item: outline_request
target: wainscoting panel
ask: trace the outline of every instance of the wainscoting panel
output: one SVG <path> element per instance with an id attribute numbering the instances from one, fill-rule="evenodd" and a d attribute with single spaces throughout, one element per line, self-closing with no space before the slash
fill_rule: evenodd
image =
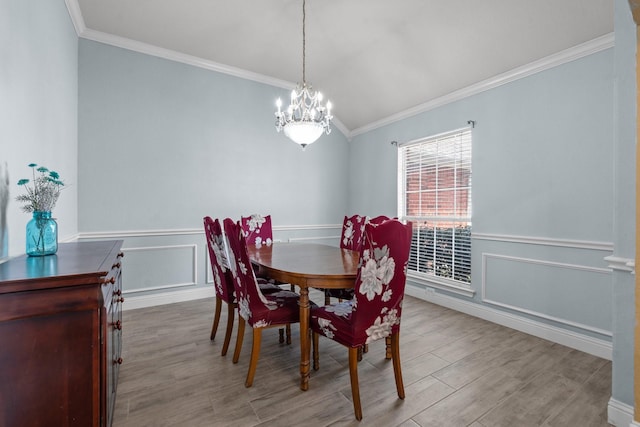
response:
<path id="1" fill-rule="evenodd" d="M 177 288 L 197 285 L 197 245 L 193 244 L 179 245 L 155 246 L 125 248 L 126 267 L 123 277 L 123 289 L 125 294 L 129 294 L 141 292 L 165 290 L 171 288 Z"/>
<path id="2" fill-rule="evenodd" d="M 482 282 L 481 297 L 483 302 L 502 307 L 514 311 L 541 318 L 601 335 L 611 337 L 612 283 L 610 269 L 577 264 L 544 260 L 532 258 L 486 253 L 482 253 Z"/>
<path id="3" fill-rule="evenodd" d="M 213 296 L 213 280 L 203 228 L 184 228 L 186 229 L 135 230 L 104 232 L 90 232 L 80 233 L 78 237 L 79 241 L 120 239 L 124 240 L 123 250 L 125 254 L 123 274 L 123 289 L 129 303 L 125 308 L 128 309 L 181 301 L 185 298 Z M 284 242 L 316 242 L 331 245 L 338 245 L 341 224 L 314 224 L 312 225 L 296 225 L 274 226 L 274 240 Z"/>

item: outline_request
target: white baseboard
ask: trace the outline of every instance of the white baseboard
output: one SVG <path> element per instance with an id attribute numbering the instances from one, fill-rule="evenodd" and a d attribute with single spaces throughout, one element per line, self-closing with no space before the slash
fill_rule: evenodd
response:
<path id="1" fill-rule="evenodd" d="M 405 291 L 408 295 L 489 321 L 573 348 L 612 361 L 612 343 L 560 328 L 515 315 L 480 304 L 445 295 L 441 293 L 428 293 L 422 288 L 407 283 Z"/>
<path id="2" fill-rule="evenodd" d="M 633 421 L 634 408 L 631 406 L 611 398 L 608 404 L 608 422 L 613 425 L 617 427 L 640 427 L 640 424 Z"/>
<path id="3" fill-rule="evenodd" d="M 215 298 L 215 292 L 213 286 L 209 286 L 207 287 L 201 287 L 170 292 L 158 293 L 149 295 L 129 296 L 127 297 L 125 292 L 125 301 L 122 306 L 124 310 L 128 310 L 148 307 L 207 298 Z"/>

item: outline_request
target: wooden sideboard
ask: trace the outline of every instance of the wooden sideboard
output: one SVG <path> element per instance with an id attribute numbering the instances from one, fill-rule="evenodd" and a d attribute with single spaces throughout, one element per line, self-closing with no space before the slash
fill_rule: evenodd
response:
<path id="1" fill-rule="evenodd" d="M 0 427 L 33 426 L 111 426 L 119 367 L 121 363 L 121 307 L 122 299 L 121 276 L 122 241 L 98 241 L 60 244 L 57 254 L 41 257 L 19 256 L 0 265 Z"/>

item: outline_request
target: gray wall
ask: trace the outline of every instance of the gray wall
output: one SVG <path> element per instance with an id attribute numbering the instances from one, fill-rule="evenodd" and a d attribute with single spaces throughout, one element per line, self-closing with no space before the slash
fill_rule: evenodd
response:
<path id="1" fill-rule="evenodd" d="M 612 301 L 611 274 L 604 259 L 612 250 L 613 188 L 613 48 L 603 51 L 498 87 L 359 136 L 351 143 L 351 182 L 367 182 L 371 177 L 379 182 L 394 183 L 396 179 L 395 148 L 388 143 L 392 140 L 402 142 L 465 126 L 468 119 L 477 122 L 473 132 L 473 197 L 472 288 L 476 291 L 473 300 L 539 320 L 607 340 L 611 339 L 611 317 Z M 371 211 L 383 203 L 391 211 L 396 205 L 396 189 L 390 184 L 376 199 L 353 193 L 349 207 L 350 211 Z M 370 160 L 360 163 L 357 159 L 365 154 Z"/>
<path id="2" fill-rule="evenodd" d="M 0 0 L 0 171 L 7 163 L 10 183 L 10 201 L 7 211 L 9 238 L 8 245 L 10 257 L 25 252 L 25 226 L 32 215 L 21 212 L 21 204 L 15 201 L 15 196 L 22 193 L 16 184 L 20 178 L 30 178 L 31 170 L 26 165 L 36 163 L 57 171 L 68 185 L 61 195 L 53 214 L 58 219 L 60 240 L 73 239 L 77 234 L 77 99 L 78 71 L 77 50 L 78 40 L 64 1 L 38 0 Z"/>
<path id="3" fill-rule="evenodd" d="M 274 87 L 82 39 L 79 48 L 79 230 L 83 238 L 125 238 L 128 268 L 124 289 L 153 291 L 204 286 L 211 289 L 202 229 L 202 216 L 238 218 L 251 213 L 271 214 L 277 239 L 327 237 L 326 241 L 336 242 L 348 197 L 347 175 L 348 143 L 338 129 L 303 150 L 274 129 L 275 99 L 287 93 Z"/>
<path id="4" fill-rule="evenodd" d="M 615 95 L 614 110 L 615 124 L 614 152 L 613 231 L 615 268 L 613 275 L 613 338 L 614 352 L 613 359 L 612 398 L 633 407 L 634 333 L 635 317 L 634 298 L 635 279 L 624 262 L 633 262 L 635 257 L 635 234 L 636 230 L 635 207 L 637 189 L 635 187 L 636 165 L 636 120 L 637 114 L 636 99 L 637 95 L 636 78 L 636 27 L 633 21 L 627 0 L 615 0 L 615 23 L 616 46 L 615 51 Z"/>
<path id="5" fill-rule="evenodd" d="M 428 281 L 410 281 L 413 285 L 427 289 L 433 284 L 441 298 L 425 296 L 436 301 L 463 300 L 461 306 L 471 307 L 468 303 L 517 317 L 601 342 L 612 342 L 613 376 L 612 400 L 633 406 L 633 374 L 634 277 L 627 263 L 633 262 L 635 229 L 635 31 L 627 0 L 616 0 L 616 47 L 600 52 L 374 130 L 354 138 L 350 146 L 350 212 L 395 211 L 397 203 L 396 172 L 397 153 L 390 141 L 404 142 L 465 126 L 469 119 L 477 122 L 473 134 L 473 281 L 471 287 L 476 293 L 470 298 L 449 292 Z M 377 193 L 375 198 L 356 190 L 359 182 L 371 182 Z"/>

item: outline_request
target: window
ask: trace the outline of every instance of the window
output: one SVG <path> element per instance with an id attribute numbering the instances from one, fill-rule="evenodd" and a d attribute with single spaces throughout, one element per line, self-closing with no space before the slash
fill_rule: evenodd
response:
<path id="1" fill-rule="evenodd" d="M 471 282 L 471 249 L 472 175 L 471 152 L 472 140 L 470 127 L 426 138 L 401 145 L 399 149 L 399 217 L 413 222 L 413 238 L 408 268 L 411 275 L 446 284 L 468 287 Z"/>

